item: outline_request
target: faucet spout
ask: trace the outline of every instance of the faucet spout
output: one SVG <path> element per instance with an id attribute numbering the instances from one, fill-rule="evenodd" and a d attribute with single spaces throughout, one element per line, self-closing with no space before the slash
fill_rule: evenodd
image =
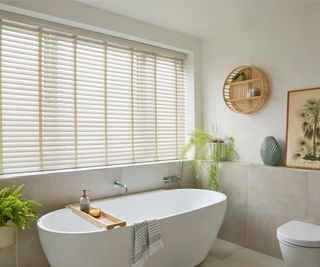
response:
<path id="1" fill-rule="evenodd" d="M 168 184 L 173 183 L 177 183 L 179 184 L 179 188 L 183 188 L 183 177 L 174 175 L 175 176 L 171 176 L 163 177 L 162 179 L 164 183 Z"/>
<path id="2" fill-rule="evenodd" d="M 125 194 L 128 194 L 128 189 L 127 185 L 122 183 L 117 180 L 115 182 L 114 180 L 114 185 L 115 187 L 119 187 L 124 188 Z"/>

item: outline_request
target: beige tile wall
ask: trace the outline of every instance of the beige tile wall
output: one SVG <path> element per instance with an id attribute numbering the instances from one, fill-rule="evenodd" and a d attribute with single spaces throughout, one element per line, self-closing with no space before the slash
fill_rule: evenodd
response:
<path id="1" fill-rule="evenodd" d="M 180 163 L 164 163 L 158 164 L 150 165 L 87 171 L 77 171 L 53 174 L 41 175 L 0 180 L 0 188 L 11 185 L 26 184 L 23 192 L 25 197 L 35 199 L 43 205 L 37 209 L 40 216 L 56 209 L 63 208 L 66 204 L 78 202 L 83 188 L 90 190 L 89 195 L 92 200 L 97 199 L 106 198 L 122 194 L 121 188 L 115 188 L 113 185 L 114 180 L 116 179 L 128 185 L 129 193 L 134 193 L 143 191 L 174 187 L 176 185 L 167 185 L 162 183 L 162 177 L 169 175 L 175 175 L 180 174 Z M 20 233 L 18 242 L 19 260 L 19 267 L 50 267 L 41 248 L 35 223 L 31 230 Z M 10 247 L 4 249 L 0 249 L 0 267 L 11 267 L 13 262 L 14 248 Z M 194 187 L 195 182 L 191 162 L 187 162 L 184 166 L 184 181 L 185 187 Z"/>
<path id="2" fill-rule="evenodd" d="M 272 256 L 281 257 L 280 250 L 276 236 L 276 231 L 277 227 L 293 219 L 320 224 L 320 171 L 314 170 L 309 170 L 293 169 L 282 167 L 273 167 L 256 164 L 245 163 L 220 163 L 218 171 L 218 179 L 221 186 L 221 191 L 225 193 L 228 197 L 228 209 L 219 236 L 223 239 L 236 243 Z"/>

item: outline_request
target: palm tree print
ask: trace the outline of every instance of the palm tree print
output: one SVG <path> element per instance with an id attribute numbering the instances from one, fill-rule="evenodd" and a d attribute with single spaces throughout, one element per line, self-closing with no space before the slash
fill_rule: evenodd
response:
<path id="1" fill-rule="evenodd" d="M 311 98 L 306 101 L 301 110 L 299 110 L 298 115 L 302 121 L 302 125 L 303 139 L 299 140 L 299 144 L 300 150 L 293 156 L 296 158 L 302 158 L 306 160 L 316 161 L 314 160 L 320 161 L 320 156 L 318 156 L 320 142 L 317 140 L 320 140 L 320 99 Z"/>

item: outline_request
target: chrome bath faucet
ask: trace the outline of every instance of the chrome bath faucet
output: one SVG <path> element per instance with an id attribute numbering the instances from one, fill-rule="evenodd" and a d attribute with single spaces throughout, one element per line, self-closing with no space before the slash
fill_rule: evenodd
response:
<path id="1" fill-rule="evenodd" d="M 114 180 L 114 185 L 115 187 L 119 187 L 124 188 L 125 194 L 128 194 L 128 189 L 127 185 L 122 183 L 117 180 L 115 182 Z"/>

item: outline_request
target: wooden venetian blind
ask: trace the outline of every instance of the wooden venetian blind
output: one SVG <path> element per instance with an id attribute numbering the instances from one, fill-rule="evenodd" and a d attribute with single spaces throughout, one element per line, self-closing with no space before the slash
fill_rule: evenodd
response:
<path id="1" fill-rule="evenodd" d="M 0 173 L 10 173 L 82 167 L 176 159 L 185 142 L 185 74 L 184 59 L 177 56 L 167 56 L 156 53 L 144 52 L 129 46 L 106 41 L 85 36 L 22 23 L 2 18 L 0 32 L 0 76 Z"/>

